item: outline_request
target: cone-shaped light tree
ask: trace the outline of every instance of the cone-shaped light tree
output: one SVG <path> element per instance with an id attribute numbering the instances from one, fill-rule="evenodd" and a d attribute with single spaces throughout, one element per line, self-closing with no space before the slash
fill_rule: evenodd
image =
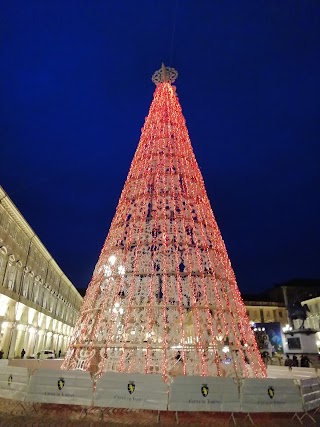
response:
<path id="1" fill-rule="evenodd" d="M 252 374 L 256 377 L 266 377 L 266 371 L 259 352 L 224 244 L 207 196 L 203 179 L 194 155 L 185 122 L 173 83 L 178 74 L 174 69 L 163 66 L 153 76 L 156 88 L 151 106 L 143 128 L 140 140 L 110 228 L 86 294 L 62 368 L 88 370 L 98 375 L 106 371 L 160 374 L 167 378 L 173 374 L 246 377 Z"/>

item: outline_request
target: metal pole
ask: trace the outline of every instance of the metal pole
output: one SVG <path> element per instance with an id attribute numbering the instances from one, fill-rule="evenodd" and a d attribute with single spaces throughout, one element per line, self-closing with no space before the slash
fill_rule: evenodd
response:
<path id="1" fill-rule="evenodd" d="M 284 301 L 287 311 L 288 314 L 289 312 L 289 307 L 287 291 L 287 286 L 283 286 L 281 287 L 283 292 Z M 289 327 L 290 325 L 293 329 L 293 322 L 291 318 L 287 315 Z"/>

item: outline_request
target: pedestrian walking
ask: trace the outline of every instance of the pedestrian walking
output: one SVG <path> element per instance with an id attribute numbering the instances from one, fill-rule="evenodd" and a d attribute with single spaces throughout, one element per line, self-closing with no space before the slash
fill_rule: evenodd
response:
<path id="1" fill-rule="evenodd" d="M 307 369 L 310 365 L 310 363 L 312 363 L 308 357 L 309 356 L 307 356 L 303 354 L 301 356 L 300 362 L 300 366 L 303 367 L 307 367 Z"/>
<path id="2" fill-rule="evenodd" d="M 287 354 L 287 359 L 285 361 L 285 366 L 286 366 L 290 369 L 288 370 L 292 370 L 293 362 L 292 358 L 291 360 L 289 354 Z"/>
<path id="3" fill-rule="evenodd" d="M 298 359 L 296 355 L 294 354 L 292 359 L 293 363 L 293 367 L 298 367 L 299 365 Z"/>

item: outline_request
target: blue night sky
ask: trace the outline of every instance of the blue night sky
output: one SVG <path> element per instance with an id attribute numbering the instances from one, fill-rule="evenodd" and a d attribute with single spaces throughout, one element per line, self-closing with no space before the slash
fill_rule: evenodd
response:
<path id="1" fill-rule="evenodd" d="M 242 292 L 256 292 L 293 278 L 320 278 L 320 216 L 319 188 L 320 184 L 319 149 L 320 119 L 320 2 L 316 0 L 249 0 L 219 1 L 207 0 L 67 1 L 0 1 L 0 139 L 0 183 L 68 277 L 78 289 L 87 287 L 107 233 L 140 136 L 140 132 L 151 103 L 154 89 L 150 76 L 164 63 L 178 70 L 177 90 L 186 120 L 194 150 L 203 175 L 209 197 Z"/>

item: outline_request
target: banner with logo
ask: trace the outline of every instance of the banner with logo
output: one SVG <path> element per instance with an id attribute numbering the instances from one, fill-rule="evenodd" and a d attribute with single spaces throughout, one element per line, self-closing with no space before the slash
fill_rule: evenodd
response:
<path id="1" fill-rule="evenodd" d="M 255 412 L 302 412 L 303 410 L 301 397 L 299 388 L 296 382 L 292 379 L 276 379 L 272 378 L 266 379 L 258 379 L 250 378 L 245 380 L 244 378 L 241 389 L 241 410 L 246 413 Z"/>
<path id="2" fill-rule="evenodd" d="M 29 379 L 29 374 L 28 369 L 24 368 L 7 366 L 0 366 L 0 397 L 20 401 L 24 401 L 27 391 Z"/>
<path id="3" fill-rule="evenodd" d="M 240 397 L 238 384 L 231 378 L 211 377 L 189 376 L 176 376 L 170 385 L 169 394 L 169 402 L 168 409 L 174 411 L 191 411 L 240 412 Z"/>
<path id="4" fill-rule="evenodd" d="M 146 374 L 140 374 L 116 373 L 111 372 L 103 374 L 97 382 L 96 391 L 94 401 L 94 406 L 104 407 L 125 408 L 145 409 L 156 410 L 167 410 L 168 400 L 168 388 L 160 375 Z"/>
<path id="5" fill-rule="evenodd" d="M 93 396 L 93 382 L 90 376 L 89 372 L 79 371 L 71 371 L 44 369 L 39 369 L 33 373 L 30 379 L 29 385 L 26 397 L 26 401 L 40 403 L 53 403 L 64 404 L 85 405 L 89 406 L 92 404 Z"/>
<path id="6" fill-rule="evenodd" d="M 306 379 L 301 379 L 300 382 L 300 387 L 303 404 L 305 411 L 309 411 L 320 407 L 320 389 L 319 378 L 310 378 Z"/>

